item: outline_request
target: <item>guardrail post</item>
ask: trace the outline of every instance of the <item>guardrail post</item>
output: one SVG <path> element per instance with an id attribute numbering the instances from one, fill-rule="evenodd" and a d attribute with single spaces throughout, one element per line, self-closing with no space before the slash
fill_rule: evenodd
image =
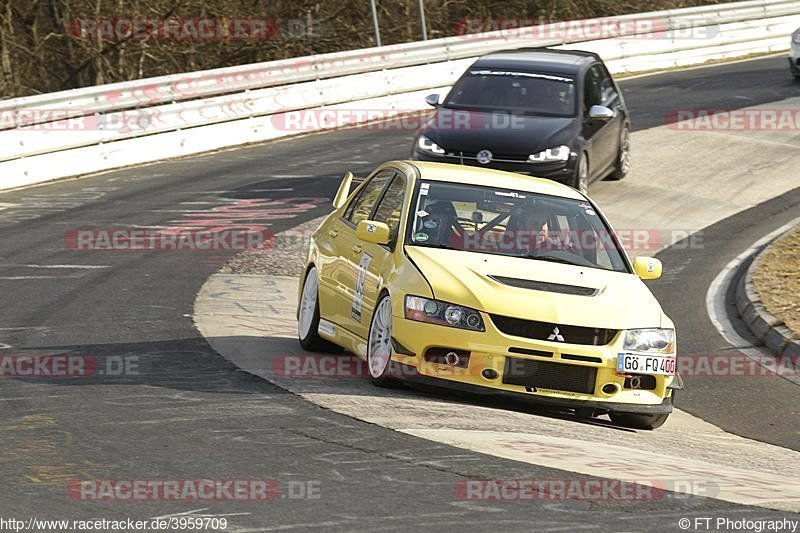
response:
<path id="1" fill-rule="evenodd" d="M 381 41 L 379 26 L 376 8 L 375 0 L 370 0 L 371 11 L 372 17 L 375 36 L 376 46 L 382 46 Z"/>
<path id="2" fill-rule="evenodd" d="M 424 0 L 418 0 L 418 6 L 420 23 L 422 39 L 424 41 L 428 40 L 427 33 L 426 22 L 424 4 Z"/>

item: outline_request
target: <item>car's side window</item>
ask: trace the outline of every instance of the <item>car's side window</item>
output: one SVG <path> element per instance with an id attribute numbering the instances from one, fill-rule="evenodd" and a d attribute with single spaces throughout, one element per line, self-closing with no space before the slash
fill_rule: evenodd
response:
<path id="1" fill-rule="evenodd" d="M 584 93 L 585 109 L 587 112 L 594 105 L 602 105 L 602 93 L 601 86 L 602 78 L 599 71 L 598 65 L 594 65 L 586 72 L 584 87 Z"/>
<path id="2" fill-rule="evenodd" d="M 609 105 L 616 99 L 618 95 L 614 84 L 611 77 L 606 68 L 598 64 L 593 68 L 597 68 L 602 78 L 600 84 L 602 105 Z"/>
<path id="3" fill-rule="evenodd" d="M 353 199 L 345 212 L 344 218 L 353 225 L 357 226 L 360 221 L 368 219 L 384 188 L 389 180 L 395 173 L 395 169 L 384 169 L 372 177 L 362 188 L 357 197 Z"/>
<path id="4" fill-rule="evenodd" d="M 397 236 L 405 193 L 405 179 L 401 174 L 397 174 L 389 185 L 375 212 L 374 219 L 376 221 L 385 223 L 389 226 L 392 242 Z"/>

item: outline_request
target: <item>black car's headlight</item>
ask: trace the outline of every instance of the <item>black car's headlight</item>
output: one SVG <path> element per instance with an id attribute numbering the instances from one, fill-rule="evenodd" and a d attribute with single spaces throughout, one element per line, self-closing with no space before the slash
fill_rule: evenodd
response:
<path id="1" fill-rule="evenodd" d="M 420 135 L 419 139 L 417 144 L 420 149 L 427 152 L 438 154 L 444 154 L 445 150 L 440 147 L 424 135 Z"/>
<path id="2" fill-rule="evenodd" d="M 406 319 L 476 331 L 485 331 L 483 320 L 478 311 L 467 307 L 427 298 L 407 295 L 405 299 L 405 315 Z"/>
<path id="3" fill-rule="evenodd" d="M 568 160 L 571 151 L 568 146 L 563 145 L 544 150 L 530 155 L 527 162 L 537 163 L 564 162 Z"/>
<path id="4" fill-rule="evenodd" d="M 674 335 L 674 330 L 670 329 L 652 328 L 650 329 L 634 329 L 626 331 L 623 349 L 627 351 L 639 352 L 671 354 L 675 352 Z"/>

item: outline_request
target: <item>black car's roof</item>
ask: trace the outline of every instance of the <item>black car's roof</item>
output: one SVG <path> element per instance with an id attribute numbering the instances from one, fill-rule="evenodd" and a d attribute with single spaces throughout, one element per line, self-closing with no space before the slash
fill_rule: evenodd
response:
<path id="1" fill-rule="evenodd" d="M 478 59 L 470 68 L 485 68 L 509 70 L 519 70 L 525 72 L 544 72 L 556 74 L 575 74 L 579 72 L 582 66 L 599 60 L 599 56 L 591 52 L 570 50 L 561 50 L 541 48 L 519 48 L 521 49 L 506 50 L 490 53 Z"/>

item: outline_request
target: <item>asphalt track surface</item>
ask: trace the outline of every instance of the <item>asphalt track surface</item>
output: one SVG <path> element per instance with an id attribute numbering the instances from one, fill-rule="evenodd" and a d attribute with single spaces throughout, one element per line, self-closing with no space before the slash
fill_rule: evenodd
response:
<path id="1" fill-rule="evenodd" d="M 383 160 L 407 157 L 412 132 L 354 129 L 298 138 L 119 171 L 0 194 L 0 290 L 4 303 L 0 315 L 0 354 L 82 354 L 96 358 L 105 374 L 82 378 L 3 379 L 0 383 L 0 516 L 23 518 L 149 518 L 177 513 L 228 516 L 228 531 L 266 531 L 276 529 L 373 530 L 450 529 L 677 531 L 677 519 L 684 516 L 783 517 L 787 515 L 703 498 L 668 495 L 656 502 L 462 502 L 453 497 L 453 484 L 469 478 L 576 479 L 576 474 L 500 459 L 432 443 L 326 411 L 259 379 L 238 371 L 212 351 L 192 326 L 191 311 L 196 291 L 229 255 L 188 252 L 76 252 L 68 249 L 63 238 L 70 229 L 173 225 L 201 219 L 214 207 L 249 204 L 250 222 L 270 224 L 275 233 L 328 212 L 328 205 L 307 200 L 331 197 L 344 170 L 365 174 Z M 677 320 L 683 350 L 699 353 L 726 349 L 705 315 L 705 290 L 719 269 L 756 239 L 797 214 L 797 192 L 706 230 L 705 247 L 694 256 L 664 250 L 665 269 L 680 266 L 680 277 L 668 277 L 653 286 L 667 312 Z M 633 79 L 622 82 L 637 130 L 658 126 L 669 109 L 745 107 L 797 96 L 800 86 L 788 78 L 783 57 Z M 797 411 L 789 411 L 797 392 L 787 385 L 736 383 L 733 379 L 724 383 L 692 383 L 677 404 L 683 409 L 737 434 L 798 449 Z M 269 478 L 279 482 L 283 497 L 269 502 L 221 501 L 122 502 L 77 500 L 67 495 L 67 482 L 77 479 L 197 479 Z M 304 483 L 320 489 L 319 499 L 292 499 L 289 490 Z M 123 375 L 108 375 L 122 360 L 137 366 Z M 280 208 L 294 207 L 291 218 L 281 218 Z"/>

